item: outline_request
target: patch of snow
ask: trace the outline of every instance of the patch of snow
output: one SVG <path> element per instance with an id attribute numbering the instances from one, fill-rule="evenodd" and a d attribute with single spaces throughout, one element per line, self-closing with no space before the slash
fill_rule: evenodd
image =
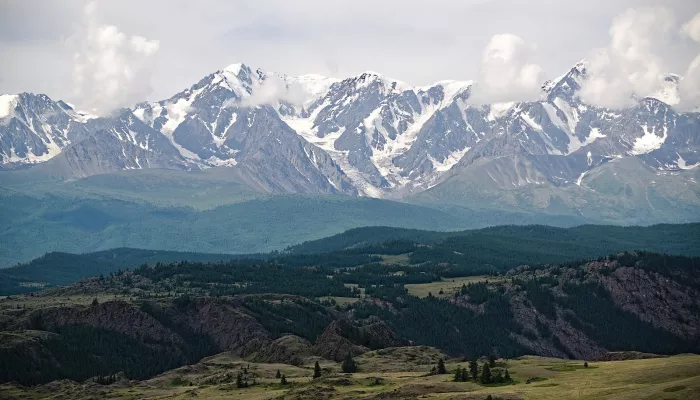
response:
<path id="1" fill-rule="evenodd" d="M 203 88 L 190 93 L 189 97 L 179 99 L 175 102 L 166 103 L 165 107 L 167 112 L 166 117 L 166 121 L 162 126 L 161 131 L 166 134 L 172 134 L 175 130 L 185 119 L 187 115 L 193 111 L 191 105 L 199 94 L 203 91 Z M 154 113 L 156 110 L 154 107 Z"/>
<path id="2" fill-rule="evenodd" d="M 543 131 L 542 127 L 538 124 L 531 118 L 529 114 L 523 112 L 520 116 L 530 127 L 536 131 L 541 132 Z"/>
<path id="3" fill-rule="evenodd" d="M 644 135 L 636 139 L 633 145 L 631 152 L 632 155 L 639 155 L 646 154 L 661 147 L 665 141 L 667 137 L 667 132 L 668 131 L 664 130 L 663 136 L 658 136 L 655 131 L 655 128 L 650 129 L 648 125 L 645 124 L 642 128 L 643 129 Z"/>
<path id="4" fill-rule="evenodd" d="M 581 186 L 582 181 L 584 177 L 586 174 L 586 172 L 582 172 L 584 173 L 581 173 L 576 182 L 576 185 Z"/>
<path id="5" fill-rule="evenodd" d="M 428 157 L 433 164 L 435 171 L 440 172 L 444 172 L 448 171 L 458 163 L 471 148 L 469 147 L 464 148 L 464 149 L 453 152 L 446 157 L 442 162 L 437 161 L 431 157 Z"/>
<path id="6" fill-rule="evenodd" d="M 554 103 L 564 114 L 566 118 L 566 122 L 569 129 L 568 132 L 573 134 L 575 131 L 579 121 L 579 117 L 578 110 L 574 108 L 561 98 L 558 97 L 554 99 Z"/>
<path id="7" fill-rule="evenodd" d="M 687 170 L 693 169 L 699 166 L 700 166 L 700 162 L 697 163 L 692 165 L 687 165 L 686 161 L 683 159 L 681 155 L 677 153 L 678 157 L 676 164 L 680 169 Z"/>

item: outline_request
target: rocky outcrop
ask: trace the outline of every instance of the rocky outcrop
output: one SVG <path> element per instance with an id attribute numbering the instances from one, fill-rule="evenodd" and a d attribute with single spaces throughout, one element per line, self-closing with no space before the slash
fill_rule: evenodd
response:
<path id="1" fill-rule="evenodd" d="M 343 319 L 333 321 L 318 338 L 313 348 L 314 354 L 329 359 L 340 361 L 349 354 L 355 356 L 366 352 L 372 349 L 376 349 L 406 345 L 407 342 L 399 338 L 397 334 L 392 330 L 382 321 L 377 318 L 372 318 L 361 322 L 359 326 L 353 325 L 350 321 Z"/>
<path id="2" fill-rule="evenodd" d="M 221 351 L 227 350 L 232 351 L 242 356 L 249 355 L 270 342 L 269 334 L 261 324 L 254 318 L 246 313 L 231 300 L 211 298 L 198 298 L 185 307 L 178 310 L 172 308 L 168 311 L 173 321 L 187 328 L 191 331 L 206 335 L 212 340 Z"/>
<path id="3" fill-rule="evenodd" d="M 609 275 L 600 277 L 600 282 L 616 304 L 622 309 L 633 313 L 643 320 L 683 338 L 691 339 L 700 337 L 700 314 L 697 307 L 697 299 L 700 299 L 700 292 L 696 289 L 683 285 L 673 280 L 655 273 L 651 273 L 638 268 L 628 267 L 618 267 Z"/>
<path id="4" fill-rule="evenodd" d="M 168 344 L 179 346 L 183 344 L 183 340 L 175 333 L 164 326 L 152 316 L 140 310 L 135 305 L 122 301 L 110 301 L 87 307 L 80 306 L 47 308 L 35 310 L 22 322 L 24 329 L 37 329 L 49 331 L 54 331 L 65 325 L 86 325 L 92 327 L 105 329 L 123 334 L 144 342 Z"/>
<path id="5" fill-rule="evenodd" d="M 251 361 L 265 363 L 280 363 L 294 365 L 301 365 L 306 357 L 310 356 L 312 352 L 312 344 L 307 340 L 295 335 L 286 335 L 277 339 L 262 347 L 251 357 Z"/>
<path id="6" fill-rule="evenodd" d="M 354 344 L 351 340 L 343 335 L 347 335 L 352 328 L 349 322 L 342 320 L 337 321 L 333 321 L 324 331 L 319 337 L 313 347 L 314 354 L 330 360 L 340 361 L 349 354 L 355 356 L 368 352 L 369 348 Z"/>

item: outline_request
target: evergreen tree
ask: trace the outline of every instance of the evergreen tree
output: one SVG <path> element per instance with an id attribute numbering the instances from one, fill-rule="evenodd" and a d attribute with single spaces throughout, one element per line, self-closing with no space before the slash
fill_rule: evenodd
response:
<path id="1" fill-rule="evenodd" d="M 288 384 L 288 382 L 285 375 L 282 375 L 281 378 L 280 382 L 283 386 L 284 385 Z"/>
<path id="2" fill-rule="evenodd" d="M 459 382 L 462 381 L 463 378 L 462 371 L 461 367 L 458 366 L 455 373 L 454 380 L 455 382 Z"/>
<path id="3" fill-rule="evenodd" d="M 281 373 L 279 369 L 278 369 L 276 373 L 276 379 L 280 379 L 281 377 Z"/>
<path id="4" fill-rule="evenodd" d="M 350 353 L 349 352 L 341 364 L 341 368 L 344 373 L 352 373 L 357 372 L 357 366 L 355 362 Z"/>
<path id="5" fill-rule="evenodd" d="M 321 377 L 321 369 L 319 364 L 317 360 L 315 363 L 314 369 L 314 373 L 313 378 L 315 379 Z"/>
<path id="6" fill-rule="evenodd" d="M 490 368 L 494 368 L 496 366 L 495 361 L 495 356 L 493 355 L 489 355 L 488 358 L 488 363 L 490 367 Z"/>
<path id="7" fill-rule="evenodd" d="M 99 303 L 98 299 L 96 298 L 94 298 L 92 302 L 92 305 L 93 307 L 98 305 Z"/>
<path id="8" fill-rule="evenodd" d="M 467 382 L 469 379 L 469 373 L 467 368 L 465 368 L 462 370 L 462 374 L 461 379 L 463 382 Z"/>
<path id="9" fill-rule="evenodd" d="M 505 369 L 504 380 L 506 382 L 512 382 L 512 379 L 509 373 L 508 369 Z"/>
<path id="10" fill-rule="evenodd" d="M 588 363 L 586 362 L 588 361 L 584 362 L 584 368 L 588 368 Z"/>
<path id="11" fill-rule="evenodd" d="M 443 358 L 439 359 L 437 367 L 437 374 L 445 374 L 447 373 L 446 369 Z"/>
<path id="12" fill-rule="evenodd" d="M 469 369 L 472 379 L 476 382 L 478 378 L 478 365 L 476 360 L 471 360 L 469 364 Z"/>
<path id="13" fill-rule="evenodd" d="M 492 378 L 491 369 L 488 363 L 487 363 L 483 366 L 481 378 L 481 383 L 484 384 L 492 383 Z"/>
<path id="14" fill-rule="evenodd" d="M 242 388 L 244 387 L 243 384 L 242 374 L 240 372 L 237 376 L 236 381 L 236 387 L 238 388 Z"/>
<path id="15" fill-rule="evenodd" d="M 503 383 L 503 378 L 502 373 L 500 369 L 497 369 L 494 376 L 494 379 L 493 379 L 495 383 Z"/>

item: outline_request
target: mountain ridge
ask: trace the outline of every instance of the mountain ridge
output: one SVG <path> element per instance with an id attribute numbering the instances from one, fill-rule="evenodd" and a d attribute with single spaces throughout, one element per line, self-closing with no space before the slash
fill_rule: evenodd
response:
<path id="1" fill-rule="evenodd" d="M 574 215 L 598 207 L 614 207 L 602 214 L 630 215 L 651 189 L 662 199 L 658 204 L 648 200 L 638 218 L 618 217 L 614 219 L 635 223 L 663 222 L 671 214 L 676 222 L 700 209 L 697 179 L 700 163 L 700 113 L 676 112 L 671 95 L 678 79 L 669 79 L 669 91 L 643 98 L 633 107 L 616 111 L 582 103 L 577 94 L 586 78 L 586 64 L 583 60 L 561 77 L 544 83 L 539 101 L 474 105 L 471 100 L 472 81 L 441 81 L 431 85 L 414 87 L 371 71 L 340 80 L 311 74 L 293 77 L 236 63 L 206 76 L 191 87 L 165 100 L 141 103 L 107 117 L 96 117 L 75 111 L 71 106 L 43 95 L 6 96 L 0 121 L 0 152 L 3 170 L 32 167 L 68 181 L 133 169 L 166 168 L 186 171 L 221 168 L 238 182 L 262 193 L 338 194 L 491 208 L 491 199 L 509 199 L 505 205 L 499 200 L 493 204 L 546 213 L 552 203 Z M 618 182 L 621 193 L 598 192 L 590 183 L 592 176 L 607 175 L 606 181 L 616 181 L 615 161 L 623 161 L 632 175 L 648 175 L 648 182 Z M 664 205 L 678 202 L 680 213 Z M 631 191 L 633 200 L 619 194 Z"/>

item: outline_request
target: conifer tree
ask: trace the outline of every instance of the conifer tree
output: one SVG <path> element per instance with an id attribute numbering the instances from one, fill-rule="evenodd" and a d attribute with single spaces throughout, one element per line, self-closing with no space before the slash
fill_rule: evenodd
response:
<path id="1" fill-rule="evenodd" d="M 482 385 L 483 384 L 487 384 L 492 382 L 492 378 L 491 369 L 488 363 L 484 364 L 482 371 L 481 380 Z"/>
<path id="2" fill-rule="evenodd" d="M 288 382 L 285 375 L 282 375 L 281 378 L 280 382 L 283 386 L 284 385 L 288 384 Z"/>
<path id="3" fill-rule="evenodd" d="M 321 369 L 319 364 L 317 360 L 315 363 L 314 369 L 314 373 L 313 378 L 315 379 L 321 377 Z"/>
<path id="4" fill-rule="evenodd" d="M 447 373 L 444 361 L 441 357 L 438 362 L 437 369 L 437 374 L 445 374 Z"/>
<path id="5" fill-rule="evenodd" d="M 512 380 L 512 379 L 508 371 L 508 369 L 505 369 L 504 380 L 506 382 L 511 382 Z"/>
<path id="6" fill-rule="evenodd" d="M 472 379 L 476 382 L 478 378 L 478 365 L 476 360 L 471 360 L 469 364 L 469 370 L 471 374 Z"/>
<path id="7" fill-rule="evenodd" d="M 279 369 L 278 369 L 276 373 L 276 379 L 280 379 L 281 377 L 281 373 Z"/>
<path id="8" fill-rule="evenodd" d="M 357 372 L 357 366 L 350 353 L 349 352 L 341 364 L 341 368 L 344 373 L 352 373 Z"/>
<path id="9" fill-rule="evenodd" d="M 462 371 L 461 367 L 458 366 L 455 373 L 454 380 L 455 382 L 459 382 L 462 381 Z"/>

